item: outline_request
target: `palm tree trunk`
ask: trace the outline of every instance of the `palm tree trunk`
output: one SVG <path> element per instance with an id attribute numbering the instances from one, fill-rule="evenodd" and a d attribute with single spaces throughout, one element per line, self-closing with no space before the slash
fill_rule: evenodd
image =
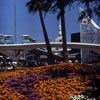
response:
<path id="1" fill-rule="evenodd" d="M 68 62 L 68 57 L 67 48 L 67 44 L 66 33 L 65 22 L 64 13 L 64 9 L 61 14 L 61 20 L 62 32 L 62 37 L 63 41 L 62 39 L 63 43 L 62 46 L 63 44 L 63 62 Z"/>
<path id="2" fill-rule="evenodd" d="M 42 12 L 43 11 L 39 10 L 39 13 L 42 27 L 44 35 L 45 40 L 48 53 L 48 56 L 49 64 L 54 64 L 54 58 L 53 54 L 51 50 L 51 48 L 48 37 L 47 33 L 44 22 L 42 14 Z"/>

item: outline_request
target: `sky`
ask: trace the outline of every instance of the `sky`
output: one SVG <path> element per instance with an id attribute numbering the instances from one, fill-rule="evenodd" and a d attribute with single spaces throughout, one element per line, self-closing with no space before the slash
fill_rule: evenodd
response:
<path id="1" fill-rule="evenodd" d="M 38 12 L 37 13 L 33 15 L 31 12 L 29 15 L 28 8 L 25 6 L 27 1 L 30 1 L 28 0 L 16 0 L 16 29 L 17 43 L 21 43 L 23 33 L 25 35 L 29 35 L 34 38 L 35 38 L 37 42 L 44 42 L 44 38 L 42 29 Z M 15 19 L 14 12 L 14 0 L 0 0 L 0 34 L 2 34 L 9 35 L 9 34 L 13 35 L 13 40 L 14 38 L 15 33 L 14 30 L 14 17 Z M 71 33 L 75 33 L 80 31 L 80 25 L 78 21 L 79 14 L 79 10 L 80 6 L 75 7 L 70 10 L 68 9 L 70 8 L 66 8 L 65 18 L 66 30 L 66 35 L 68 43 L 70 40 L 71 42 Z M 55 39 L 58 35 L 59 29 L 59 24 L 57 18 L 57 12 L 55 15 L 50 13 L 48 13 L 44 18 L 44 20 L 46 27 L 49 39 L 52 41 L 55 41 Z M 97 21 L 96 17 L 94 15 L 94 20 Z M 82 5 L 81 6 L 82 8 Z"/>

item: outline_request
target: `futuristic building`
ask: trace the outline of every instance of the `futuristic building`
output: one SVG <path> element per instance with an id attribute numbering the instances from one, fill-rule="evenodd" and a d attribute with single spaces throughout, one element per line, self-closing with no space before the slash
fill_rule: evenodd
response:
<path id="1" fill-rule="evenodd" d="M 85 12 L 86 16 L 81 20 L 80 25 L 80 42 L 83 43 L 98 44 L 100 44 L 100 27 L 92 20 L 94 19 L 90 19 L 90 18 L 86 12 Z M 97 53 L 83 49 L 81 51 L 81 61 L 84 62 L 89 62 L 87 63 L 92 62 L 98 62 L 99 58 L 98 60 L 99 55 Z M 84 11 L 81 7 L 80 9 L 82 11 Z"/>

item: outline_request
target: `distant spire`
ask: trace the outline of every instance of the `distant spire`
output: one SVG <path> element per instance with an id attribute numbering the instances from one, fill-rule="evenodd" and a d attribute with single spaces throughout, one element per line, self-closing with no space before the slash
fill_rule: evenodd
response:
<path id="1" fill-rule="evenodd" d="M 61 23 L 61 19 L 59 19 L 59 34 L 57 38 L 56 37 L 56 42 L 62 42 L 62 30 Z"/>
<path id="2" fill-rule="evenodd" d="M 59 19 L 59 36 L 62 36 L 62 32 L 61 23 L 61 19 Z"/>

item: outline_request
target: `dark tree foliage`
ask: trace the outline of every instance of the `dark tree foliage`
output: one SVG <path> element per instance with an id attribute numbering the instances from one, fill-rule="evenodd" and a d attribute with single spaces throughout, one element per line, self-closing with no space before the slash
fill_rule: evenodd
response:
<path id="1" fill-rule="evenodd" d="M 94 16 L 92 15 L 96 15 L 98 18 L 99 21 L 100 19 L 100 0 L 77 0 L 79 4 L 84 4 L 86 8 L 85 11 L 90 17 L 90 18 Z M 80 18 L 81 19 L 85 16 L 84 12 L 81 12 L 81 16 L 82 15 Z M 82 13 L 83 13 L 84 14 L 82 14 Z"/>

